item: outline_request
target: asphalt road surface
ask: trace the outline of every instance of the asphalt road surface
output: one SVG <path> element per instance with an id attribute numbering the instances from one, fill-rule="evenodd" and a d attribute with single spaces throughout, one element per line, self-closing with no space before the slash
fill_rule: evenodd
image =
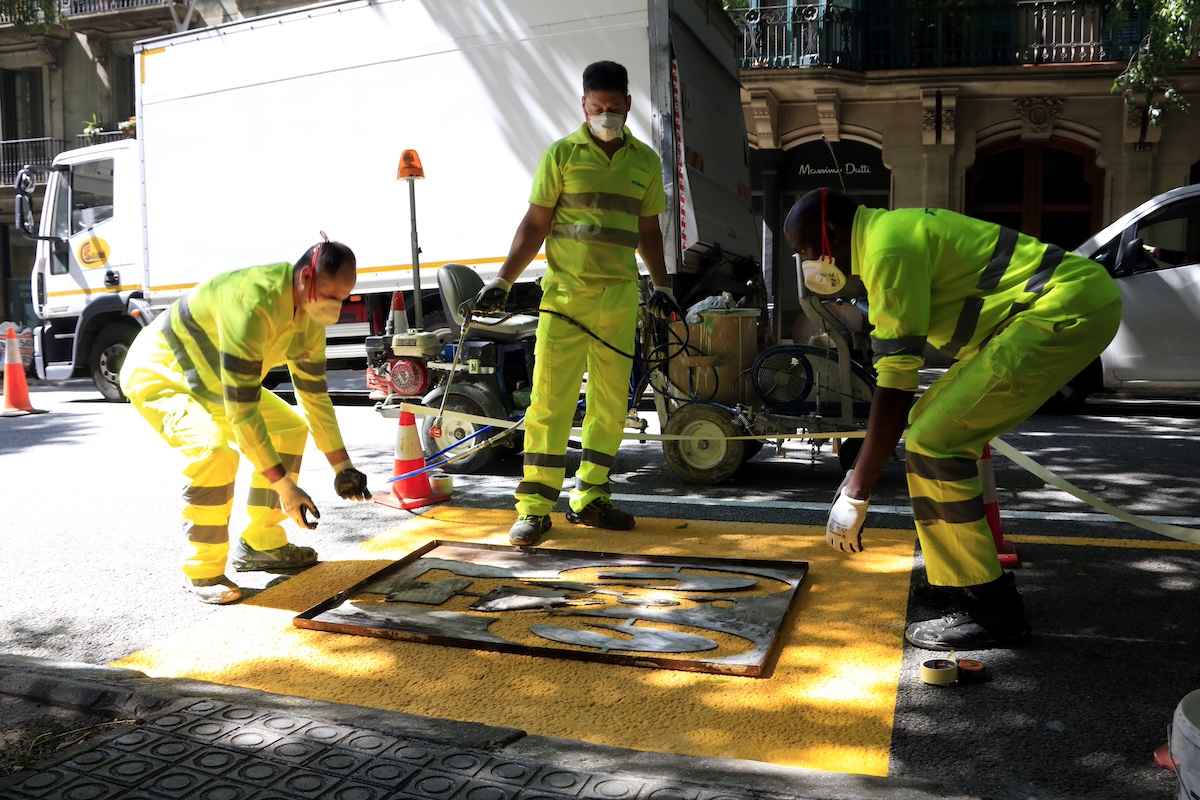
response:
<path id="1" fill-rule="evenodd" d="M 994 462 L 1004 531 L 1018 541 L 1024 564 L 1017 575 L 1038 635 L 1024 648 L 987 654 L 994 681 L 963 692 L 934 691 L 914 678 L 925 652 L 907 648 L 894 724 L 890 774 L 948 781 L 988 797 L 1174 798 L 1174 777 L 1151 761 L 1180 698 L 1200 685 L 1200 645 L 1195 627 L 1200 596 L 1200 552 L 1096 511 L 996 455 Z M 0 572 L 4 612 L 0 619 L 0 652 L 105 665 L 222 609 L 197 603 L 179 588 L 179 468 L 171 453 L 128 405 L 103 403 L 87 382 L 31 386 L 32 404 L 51 413 L 0 420 Z M 1099 400 L 1074 417 L 1035 417 L 1004 439 L 1022 452 L 1113 505 L 1161 521 L 1200 529 L 1200 403 Z M 617 502 L 640 516 L 821 525 L 842 472 L 830 447 L 792 442 L 780 452 L 768 445 L 730 482 L 717 486 L 688 486 L 666 468 L 659 444 L 628 442 L 618 456 L 613 488 Z M 337 499 L 326 463 L 310 444 L 300 482 L 324 513 L 318 530 L 292 536 L 329 559 L 396 523 L 406 513 Z M 379 492 L 392 472 L 396 425 L 361 400 L 347 399 L 337 408 L 349 452 Z M 456 504 L 509 509 L 520 466 L 519 458 L 501 458 L 484 475 L 456 476 Z M 870 527 L 910 527 L 902 462 L 897 459 L 888 469 L 873 498 Z M 238 579 L 252 590 L 284 578 L 253 572 Z"/>

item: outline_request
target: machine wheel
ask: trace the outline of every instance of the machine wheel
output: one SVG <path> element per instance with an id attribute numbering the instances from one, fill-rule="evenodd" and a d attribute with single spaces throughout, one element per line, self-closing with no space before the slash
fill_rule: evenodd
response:
<path id="1" fill-rule="evenodd" d="M 90 373 L 97 388 L 103 397 L 110 402 L 124 402 L 125 398 L 119 386 L 119 373 L 131 345 L 139 330 L 132 325 L 120 324 L 113 324 L 102 329 L 93 342 L 89 358 Z"/>
<path id="2" fill-rule="evenodd" d="M 706 485 L 716 484 L 730 479 L 744 462 L 745 440 L 732 440 L 727 437 L 740 435 L 727 412 L 712 406 L 691 402 L 683 406 L 669 418 L 663 433 L 699 438 L 683 440 L 663 440 L 664 457 L 674 473 L 688 483 Z"/>
<path id="3" fill-rule="evenodd" d="M 863 444 L 863 439 L 859 438 L 851 438 L 841 440 L 838 452 L 839 463 L 844 472 L 853 468 L 854 464 Z"/>
<path id="4" fill-rule="evenodd" d="M 420 429 L 422 446 L 427 458 L 474 434 L 484 426 L 462 419 L 442 418 L 440 436 L 435 437 L 430 433 L 436 418 L 431 416 L 421 416 Z M 441 467 L 445 472 L 463 474 L 478 472 L 491 461 L 496 452 L 496 447 L 488 447 L 475 451 L 470 455 Z M 462 395 L 452 394 L 446 400 L 444 410 L 479 416 L 488 416 L 474 400 Z M 479 436 L 462 447 L 446 453 L 443 457 L 453 457 L 468 448 L 483 443 L 488 436 Z"/>

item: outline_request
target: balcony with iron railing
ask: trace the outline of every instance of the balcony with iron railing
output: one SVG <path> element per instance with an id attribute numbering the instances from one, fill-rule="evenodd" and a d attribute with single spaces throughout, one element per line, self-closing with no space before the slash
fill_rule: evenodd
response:
<path id="1" fill-rule="evenodd" d="M 905 8 L 878 8 L 829 3 L 799 4 L 728 11 L 741 35 L 740 60 L 742 69 L 780 69 L 810 67 L 836 67 L 854 71 L 991 67 L 1128 61 L 1148 28 L 1146 8 L 1118 21 L 1110 5 L 1070 0 L 1033 0 L 1007 3 L 961 3 Z"/>
<path id="2" fill-rule="evenodd" d="M 27 165 L 48 167 L 56 156 L 68 149 L 109 142 L 126 138 L 127 134 L 121 131 L 105 131 L 90 135 L 79 134 L 70 141 L 48 137 L 8 140 L 0 141 L 0 183 L 11 187 L 18 172 Z"/>

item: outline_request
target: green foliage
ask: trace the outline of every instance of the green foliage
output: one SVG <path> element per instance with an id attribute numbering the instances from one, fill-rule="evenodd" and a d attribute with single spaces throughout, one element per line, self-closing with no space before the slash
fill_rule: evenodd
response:
<path id="1" fill-rule="evenodd" d="M 1174 87 L 1170 79 L 1184 59 L 1196 59 L 1200 53 L 1200 0 L 1156 0 L 1149 5 L 1148 30 L 1126 68 L 1114 81 L 1113 91 L 1123 93 L 1127 107 L 1144 107 L 1152 125 L 1161 126 L 1168 110 L 1190 112 L 1190 104 Z M 1120 25 L 1132 14 L 1136 15 L 1147 4 L 1133 0 L 1116 0 L 1114 25 Z"/>
<path id="2" fill-rule="evenodd" d="M 32 33 L 46 30 L 61 22 L 57 0 L 0 0 L 0 24 L 10 24 L 17 30 L 24 33 Z"/>

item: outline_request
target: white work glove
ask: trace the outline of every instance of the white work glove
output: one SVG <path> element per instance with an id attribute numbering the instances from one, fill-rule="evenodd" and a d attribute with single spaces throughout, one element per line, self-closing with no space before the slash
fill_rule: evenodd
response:
<path id="1" fill-rule="evenodd" d="M 320 513 L 309 495 L 297 486 L 290 477 L 286 476 L 276 481 L 271 482 L 270 486 L 279 496 L 281 508 L 285 514 L 300 526 L 311 530 L 316 528 Z M 309 521 L 305 513 L 310 511 L 314 519 Z"/>
<path id="2" fill-rule="evenodd" d="M 506 303 L 513 284 L 509 281 L 497 276 L 483 286 L 472 302 L 474 310 L 484 313 L 495 313 L 502 312 Z"/>
<path id="3" fill-rule="evenodd" d="M 827 522 L 826 539 L 828 545 L 844 552 L 857 553 L 863 550 L 861 535 L 870 501 L 869 499 L 855 499 L 846 495 L 845 491 L 854 470 L 849 470 L 837 491 Z"/>
<path id="4" fill-rule="evenodd" d="M 371 500 L 371 494 L 367 488 L 367 478 L 365 474 L 355 469 L 351 461 L 347 460 L 338 464 L 333 467 L 335 473 L 334 484 L 335 492 L 343 499 L 359 501 Z"/>
<path id="5" fill-rule="evenodd" d="M 682 313 L 670 287 L 655 285 L 647 301 L 647 308 L 652 315 L 664 320 L 671 320 L 672 314 L 682 317 Z"/>

